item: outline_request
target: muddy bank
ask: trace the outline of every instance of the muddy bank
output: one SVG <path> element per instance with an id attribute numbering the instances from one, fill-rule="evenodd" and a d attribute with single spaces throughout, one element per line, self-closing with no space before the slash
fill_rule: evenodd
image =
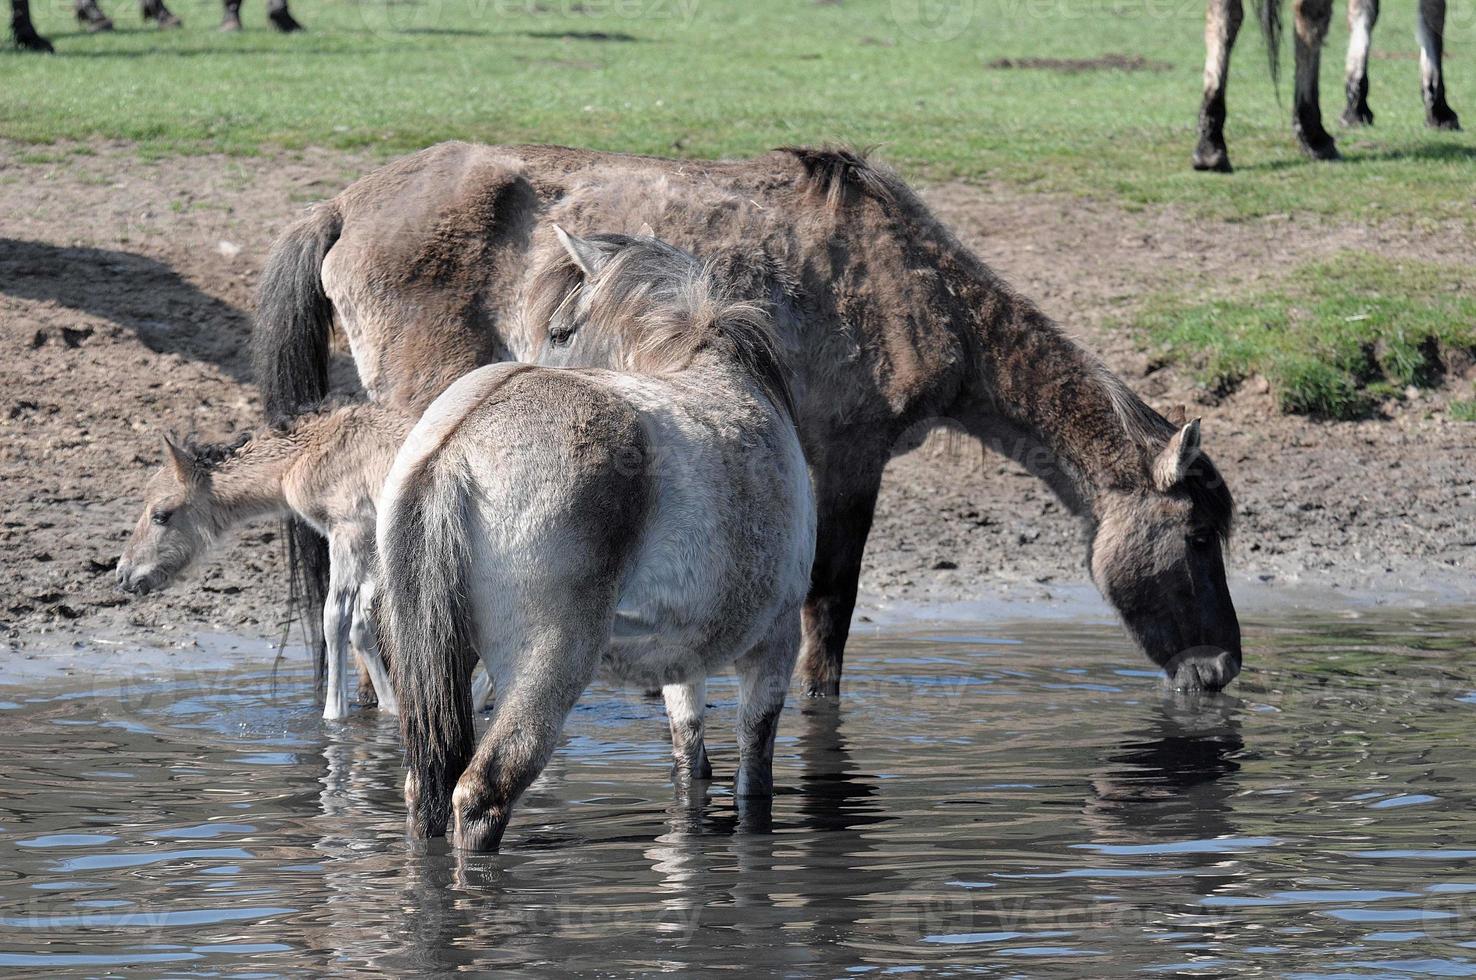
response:
<path id="1" fill-rule="evenodd" d="M 126 146 L 96 145 L 92 155 L 41 164 L 0 143 L 0 424 L 0 484 L 5 512 L 0 529 L 0 634 L 13 649 L 37 650 L 95 636 L 148 647 L 176 647 L 199 634 L 276 637 L 285 593 L 279 534 L 269 523 L 239 531 L 187 582 L 165 594 L 135 601 L 114 592 L 110 570 L 136 516 L 140 487 L 160 458 L 159 434 L 165 427 L 219 438 L 253 425 L 259 412 L 244 356 L 251 295 L 270 240 L 302 205 L 329 195 L 377 162 L 369 156 L 312 151 L 246 159 L 204 156 L 145 163 Z M 1105 329 L 1146 291 L 1188 281 L 1215 291 L 1253 280 L 1279 264 L 1355 248 L 1449 255 L 1455 231 L 1273 220 L 1208 226 L 1167 210 L 1129 212 L 1109 205 L 952 184 L 928 191 L 937 209 L 988 261 L 1083 338 L 1158 406 L 1186 403 L 1204 418 L 1205 441 L 1237 495 L 1239 527 L 1229 557 L 1241 591 L 1369 602 L 1394 595 L 1432 601 L 1476 602 L 1476 425 L 1450 422 L 1416 403 L 1389 420 L 1328 424 L 1276 415 L 1269 395 L 1252 392 L 1207 405 L 1190 380 L 1171 369 L 1156 370 L 1129 338 Z M 863 615 L 876 619 L 920 609 L 994 613 L 996 602 L 1031 603 L 1107 615 L 1085 582 L 1081 532 L 1041 484 L 1007 461 L 937 442 L 892 464 L 868 552 Z M 337 377 L 352 384 L 346 361 Z"/>

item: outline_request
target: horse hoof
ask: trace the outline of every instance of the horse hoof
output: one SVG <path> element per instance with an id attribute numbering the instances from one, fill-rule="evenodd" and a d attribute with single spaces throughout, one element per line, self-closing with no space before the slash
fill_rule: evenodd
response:
<path id="1" fill-rule="evenodd" d="M 1241 671 L 1241 658 L 1237 653 L 1210 647 L 1191 649 L 1179 655 L 1164 667 L 1167 685 L 1178 690 L 1219 691 L 1228 685 Z"/>
<path id="2" fill-rule="evenodd" d="M 1340 118 L 1343 125 L 1350 128 L 1355 128 L 1374 125 L 1374 115 L 1366 104 L 1349 104 Z"/>
<path id="3" fill-rule="evenodd" d="M 110 19 L 104 16 L 97 18 L 90 18 L 85 15 L 79 15 L 78 18 L 83 24 L 88 33 L 94 33 L 110 32 L 114 30 L 114 24 Z"/>
<path id="4" fill-rule="evenodd" d="M 287 10 L 279 10 L 269 13 L 269 19 L 273 26 L 280 32 L 287 33 L 303 30 L 303 26 L 293 18 Z"/>
<path id="5" fill-rule="evenodd" d="M 1447 106 L 1428 111 L 1426 119 L 1426 124 L 1429 128 L 1448 131 L 1460 131 L 1459 119 L 1457 114 Z"/>
<path id="6" fill-rule="evenodd" d="M 236 18 L 227 18 L 219 25 L 219 31 L 227 33 L 237 32 L 241 31 L 242 27 L 241 22 Z"/>
<path id="7" fill-rule="evenodd" d="M 47 39 L 32 31 L 16 34 L 15 41 L 16 46 L 23 50 L 45 53 L 54 53 L 54 47 Z"/>
<path id="8" fill-rule="evenodd" d="M 172 14 L 165 14 L 157 19 L 157 25 L 159 29 L 164 30 L 182 28 L 182 21 L 178 17 Z"/>
<path id="9" fill-rule="evenodd" d="M 1192 166 L 1195 171 L 1229 173 L 1233 172 L 1233 168 L 1229 159 L 1227 149 L 1223 146 L 1216 146 L 1212 144 L 1203 144 L 1195 150 L 1192 159 Z"/>
<path id="10" fill-rule="evenodd" d="M 1332 137 L 1324 133 L 1311 137 L 1300 137 L 1299 141 L 1303 153 L 1311 159 L 1321 161 L 1333 161 L 1340 160 L 1341 156 Z"/>

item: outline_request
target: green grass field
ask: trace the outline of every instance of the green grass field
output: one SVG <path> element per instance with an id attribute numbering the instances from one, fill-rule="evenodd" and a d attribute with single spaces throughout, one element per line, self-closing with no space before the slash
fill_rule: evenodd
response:
<path id="1" fill-rule="evenodd" d="M 1289 82 L 1279 100 L 1268 78 L 1265 51 L 1249 20 L 1234 62 L 1229 132 L 1235 176 L 1195 174 L 1189 168 L 1202 70 L 1202 2 L 1151 0 L 744 0 L 298 0 L 293 9 L 310 31 L 286 37 L 266 29 L 263 0 L 247 0 L 242 34 L 218 34 L 219 5 L 211 0 L 176 0 L 185 29 L 164 34 L 138 24 L 135 5 L 103 0 L 121 30 L 96 37 L 76 32 L 65 0 L 34 0 L 37 24 L 58 46 L 54 57 L 0 52 L 0 135 L 37 143 L 113 138 L 132 141 L 148 156 L 216 150 L 242 154 L 311 145 L 405 151 L 442 139 L 558 142 L 664 155 L 741 156 L 786 143 L 831 141 L 875 146 L 909 177 L 983 179 L 1109 199 L 1133 207 L 1179 204 L 1190 218 L 1239 220 L 1267 214 L 1337 214 L 1356 220 L 1469 225 L 1476 216 L 1476 138 L 1424 129 L 1412 32 L 1415 0 L 1395 0 L 1383 8 L 1371 69 L 1376 128 L 1341 135 L 1344 163 L 1312 164 L 1302 160 L 1289 133 Z M 1338 306 L 1344 275 L 1319 269 L 1228 308 L 1198 306 L 1194 295 L 1155 300 L 1148 335 L 1171 357 L 1190 358 L 1219 384 L 1250 371 L 1293 380 L 1298 357 L 1334 366 L 1337 380 L 1312 372 L 1307 393 L 1282 399 L 1287 408 L 1348 414 L 1403 375 L 1364 376 L 1349 365 L 1291 305 Z M 1476 3 L 1456 3 L 1450 11 L 1448 76 L 1454 106 L 1476 128 Z M 1380 269 L 1380 324 L 1425 326 L 1447 314 L 1470 317 L 1470 304 L 1431 312 L 1417 275 Z M 1340 6 L 1324 64 L 1323 93 L 1330 129 L 1341 107 L 1341 64 L 1346 35 Z M 1137 67 L 1064 71 L 1000 65 L 1002 58 L 1113 59 Z M 1261 354 L 1246 354 L 1251 322 L 1285 340 L 1260 338 Z"/>
<path id="2" fill-rule="evenodd" d="M 216 149 L 247 153 L 269 145 L 379 146 L 398 152 L 450 137 L 492 141 L 554 141 L 653 153 L 704 156 L 749 154 L 781 143 L 830 140 L 883 146 L 886 157 L 914 176 L 990 178 L 1141 203 L 1180 202 L 1219 216 L 1356 209 L 1370 215 L 1472 218 L 1476 140 L 1424 130 L 1412 36 L 1414 0 L 1396 0 L 1383 9 L 1372 69 L 1377 128 L 1344 139 L 1347 162 L 1309 168 L 1297 153 L 1266 71 L 1264 48 L 1252 28 L 1244 31 L 1232 78 L 1230 140 L 1239 175 L 1228 180 L 1188 171 L 1202 67 L 1202 5 L 1196 0 L 843 0 L 832 4 L 803 0 L 302 0 L 293 7 L 310 31 L 283 37 L 267 30 L 261 0 L 247 0 L 242 35 L 218 34 L 219 5 L 211 0 L 177 0 L 185 29 L 163 34 L 138 23 L 135 4 L 103 0 L 121 28 L 109 37 L 77 34 L 65 0 L 33 0 L 38 27 L 57 44 L 57 56 L 0 56 L 0 134 L 27 140 L 114 138 L 134 140 L 150 153 Z M 1453 102 L 1476 122 L 1476 79 L 1461 55 L 1476 48 L 1476 7 L 1454 4 L 1449 29 Z M 990 67 L 1002 58 L 1094 59 L 1115 54 L 1145 59 L 1144 70 L 1060 71 Z M 1343 28 L 1338 20 L 1324 67 L 1324 96 L 1332 117 L 1340 104 Z"/>

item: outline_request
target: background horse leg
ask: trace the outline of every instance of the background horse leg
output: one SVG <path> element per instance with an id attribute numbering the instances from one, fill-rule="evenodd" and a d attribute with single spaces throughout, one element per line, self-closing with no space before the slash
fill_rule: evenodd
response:
<path id="1" fill-rule="evenodd" d="M 704 721 L 706 690 L 706 679 L 702 678 L 689 683 L 667 685 L 662 689 L 667 711 L 672 740 L 673 760 L 672 779 L 679 789 L 691 782 L 712 779 L 712 771 L 704 743 L 705 728 Z"/>
<path id="2" fill-rule="evenodd" d="M 1347 104 L 1341 120 L 1347 126 L 1371 125 L 1375 120 L 1367 101 L 1368 83 L 1367 70 L 1372 31 L 1376 23 L 1379 12 L 1379 0 L 1349 0 L 1348 19 L 1350 34 L 1346 64 L 1345 85 Z"/>
<path id="3" fill-rule="evenodd" d="M 29 0 L 12 0 L 11 34 L 15 44 L 25 50 L 53 53 L 54 49 L 49 41 L 37 33 L 30 19 Z"/>
<path id="4" fill-rule="evenodd" d="M 220 25 L 220 31 L 232 32 L 241 30 L 240 11 L 240 0 L 225 0 L 223 20 Z"/>
<path id="5" fill-rule="evenodd" d="M 807 696 L 838 696 L 843 656 L 855 603 L 865 544 L 871 525 L 886 456 L 869 473 L 823 474 L 816 480 L 817 524 L 816 551 L 809 594 L 804 605 L 803 640 L 800 674 Z"/>
<path id="6" fill-rule="evenodd" d="M 74 8 L 76 18 L 89 32 L 94 33 L 113 30 L 114 26 L 112 21 L 101 11 L 95 0 L 76 0 Z"/>
<path id="7" fill-rule="evenodd" d="M 1295 79 L 1293 128 L 1304 152 L 1310 157 L 1320 160 L 1334 160 L 1339 158 L 1335 142 L 1323 126 L 1320 108 L 1318 76 L 1321 50 L 1331 21 L 1332 0 L 1297 0 L 1294 4 L 1295 36 Z"/>
<path id="8" fill-rule="evenodd" d="M 169 11 L 162 0 L 141 0 L 141 13 L 144 20 L 152 20 L 161 28 L 172 28 L 181 26 L 181 20 L 175 15 Z"/>
<path id="9" fill-rule="evenodd" d="M 1436 129 L 1460 130 L 1458 116 L 1447 104 L 1443 79 L 1443 37 L 1446 7 L 1446 0 L 1421 0 L 1417 33 L 1421 51 L 1421 83 L 1426 112 L 1426 125 Z"/>
<path id="10" fill-rule="evenodd" d="M 293 18 L 289 11 L 287 0 L 268 0 L 268 16 L 271 23 L 276 29 L 284 33 L 302 30 L 302 25 Z"/>
<path id="11" fill-rule="evenodd" d="M 768 798 L 773 796 L 772 758 L 779 717 L 783 707 L 791 674 L 798 650 L 799 618 L 796 610 L 784 613 L 777 619 L 764 640 L 737 660 L 736 665 L 740 686 L 737 731 L 739 750 L 739 764 L 734 793 L 737 798 Z"/>
<path id="12" fill-rule="evenodd" d="M 1192 159 L 1194 169 L 1204 171 L 1232 172 L 1223 130 L 1226 117 L 1225 97 L 1230 56 L 1243 19 L 1243 0 L 1208 0 L 1205 33 L 1206 57 L 1204 76 L 1204 95 L 1199 117 L 1199 140 Z"/>

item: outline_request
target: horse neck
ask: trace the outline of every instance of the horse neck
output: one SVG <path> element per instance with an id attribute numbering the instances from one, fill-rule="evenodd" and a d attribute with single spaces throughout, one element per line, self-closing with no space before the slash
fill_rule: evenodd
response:
<path id="1" fill-rule="evenodd" d="M 368 405 L 358 405 L 323 415 L 304 423 L 295 434 L 300 447 L 283 476 L 285 499 L 292 510 L 307 519 L 326 512 L 371 509 L 409 427 L 409 421 L 391 409 Z"/>
<path id="2" fill-rule="evenodd" d="M 277 433 L 252 438 L 244 447 L 211 468 L 211 488 L 220 524 L 228 525 L 285 510 L 284 479 L 295 455 L 289 438 Z"/>
<path id="3" fill-rule="evenodd" d="M 990 448 L 1010 457 L 1046 482 L 1075 514 L 1093 519 L 1096 503 L 1104 491 L 1146 484 L 1141 436 L 1130 432 L 1128 414 L 1142 407 L 1136 396 L 1092 355 L 1068 338 L 1059 327 L 1027 300 L 1012 293 L 986 271 L 973 288 L 959 293 L 972 299 L 968 333 L 975 368 L 966 400 L 965 425 Z"/>

